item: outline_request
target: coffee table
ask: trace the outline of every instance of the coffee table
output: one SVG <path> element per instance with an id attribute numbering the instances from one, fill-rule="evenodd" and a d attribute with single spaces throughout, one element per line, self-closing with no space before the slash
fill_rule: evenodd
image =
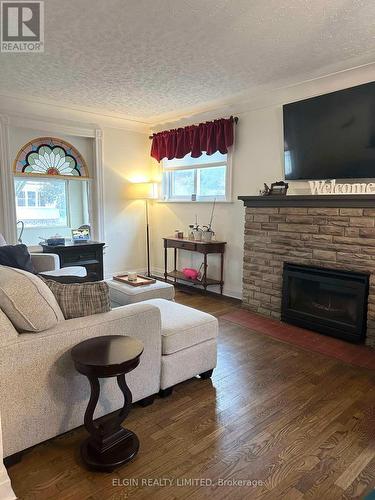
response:
<path id="1" fill-rule="evenodd" d="M 132 400 L 132 394 L 125 380 L 125 374 L 133 370 L 138 366 L 143 349 L 143 344 L 137 339 L 121 335 L 110 335 L 92 338 L 81 342 L 72 349 L 71 355 L 78 372 L 86 376 L 90 382 L 91 394 L 84 418 L 84 424 L 90 435 L 81 445 L 81 456 L 84 463 L 91 469 L 108 472 L 136 457 L 139 447 L 139 440 L 135 433 L 122 427 L 122 423 L 130 411 Z M 124 405 L 120 410 L 102 422 L 96 423 L 93 419 L 95 409 L 99 398 L 100 390 L 99 378 L 107 378 L 116 376 L 118 385 L 124 396 Z"/>

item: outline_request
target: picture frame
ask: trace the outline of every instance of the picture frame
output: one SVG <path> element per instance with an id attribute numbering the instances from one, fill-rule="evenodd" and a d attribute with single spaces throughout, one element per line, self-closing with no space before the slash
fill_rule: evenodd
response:
<path id="1" fill-rule="evenodd" d="M 76 229 L 72 229 L 72 240 L 75 242 L 90 241 L 91 237 L 91 233 L 90 228 L 89 226 L 82 226 Z"/>

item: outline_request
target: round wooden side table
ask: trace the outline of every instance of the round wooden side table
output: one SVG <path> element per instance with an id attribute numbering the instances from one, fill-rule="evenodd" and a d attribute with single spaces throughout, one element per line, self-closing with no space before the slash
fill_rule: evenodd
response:
<path id="1" fill-rule="evenodd" d="M 92 338 L 78 344 L 72 349 L 71 354 L 77 371 L 84 375 L 88 378 L 91 389 L 91 394 L 84 418 L 84 424 L 90 435 L 81 445 L 81 456 L 84 463 L 91 469 L 103 471 L 112 471 L 117 467 L 129 461 L 136 456 L 139 448 L 139 440 L 135 433 L 122 427 L 122 423 L 130 411 L 132 400 L 132 394 L 125 381 L 125 374 L 133 370 L 138 366 L 143 349 L 143 344 L 135 338 L 118 335 L 110 335 Z M 100 390 L 99 378 L 107 378 L 109 377 L 117 377 L 117 382 L 124 396 L 124 405 L 117 413 L 102 423 L 95 423 L 93 419 L 95 409 L 99 398 Z"/>

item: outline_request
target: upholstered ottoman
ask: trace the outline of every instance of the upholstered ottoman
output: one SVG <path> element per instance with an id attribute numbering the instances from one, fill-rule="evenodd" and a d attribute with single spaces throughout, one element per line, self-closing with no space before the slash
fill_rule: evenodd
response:
<path id="1" fill-rule="evenodd" d="M 106 281 L 109 286 L 110 296 L 112 304 L 115 307 L 144 301 L 149 299 L 160 298 L 168 300 L 174 300 L 175 294 L 174 285 L 160 281 L 148 285 L 135 287 L 112 279 Z"/>
<path id="2" fill-rule="evenodd" d="M 174 385 L 198 375 L 202 378 L 208 378 L 212 375 L 212 371 L 216 367 L 217 353 L 218 320 L 211 315 L 189 307 L 161 299 L 153 299 L 145 302 L 159 308 L 161 316 L 162 353 L 161 366 L 161 395 L 168 395 Z"/>

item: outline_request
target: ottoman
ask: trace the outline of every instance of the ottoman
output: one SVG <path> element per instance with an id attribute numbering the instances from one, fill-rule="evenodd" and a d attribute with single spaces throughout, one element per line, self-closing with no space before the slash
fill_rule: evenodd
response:
<path id="1" fill-rule="evenodd" d="M 218 321 L 214 316 L 180 304 L 160 299 L 146 300 L 146 304 L 157 306 L 161 314 L 162 355 L 161 362 L 161 396 L 169 395 L 174 385 L 198 375 L 205 379 L 210 377 L 217 361 L 217 349 Z"/>
<path id="2" fill-rule="evenodd" d="M 162 298 L 168 300 L 174 300 L 175 294 L 175 290 L 173 285 L 160 281 L 148 285 L 135 287 L 112 279 L 106 281 L 109 287 L 110 297 L 113 307 L 121 306 L 156 298 Z"/>

